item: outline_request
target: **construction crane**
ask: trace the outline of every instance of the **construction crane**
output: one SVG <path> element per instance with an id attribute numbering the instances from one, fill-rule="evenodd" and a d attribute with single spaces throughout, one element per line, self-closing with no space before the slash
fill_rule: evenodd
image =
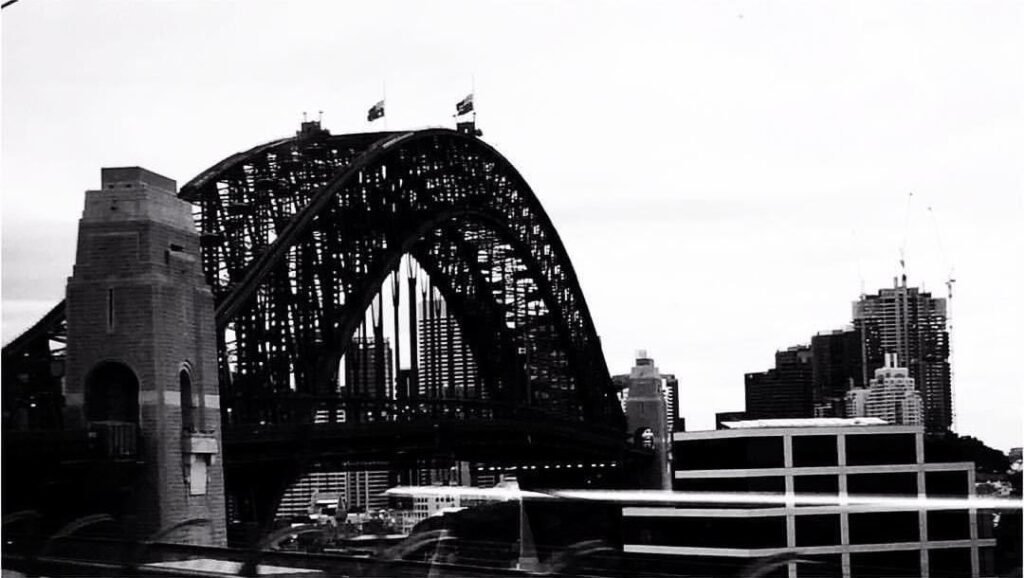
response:
<path id="1" fill-rule="evenodd" d="M 954 285 L 957 281 L 954 275 L 954 269 L 949 263 L 943 246 L 941 229 L 932 207 L 928 205 L 927 210 L 931 218 L 936 237 L 937 244 L 944 267 L 948 271 L 945 281 L 947 291 L 946 314 L 946 324 L 948 339 L 950 376 L 951 416 L 952 429 L 956 431 L 956 400 L 954 383 L 953 358 L 953 328 L 952 313 L 953 289 Z"/>
<path id="2" fill-rule="evenodd" d="M 935 234 L 937 247 L 944 269 L 948 272 L 944 281 L 947 292 L 945 315 L 945 326 L 948 341 L 947 348 L 947 361 L 949 367 L 950 407 L 950 421 L 952 429 L 956 430 L 955 391 L 952 359 L 953 361 L 953 327 L 951 311 L 952 307 L 953 289 L 956 280 L 953 269 L 948 260 L 942 240 L 942 233 L 932 206 L 927 206 L 927 211 L 930 216 Z M 899 248 L 899 264 L 902 283 L 902 287 L 907 287 L 907 250 L 910 234 L 910 230 L 914 193 L 908 191 L 902 243 Z M 900 348 L 899 342 L 896 349 Z"/>

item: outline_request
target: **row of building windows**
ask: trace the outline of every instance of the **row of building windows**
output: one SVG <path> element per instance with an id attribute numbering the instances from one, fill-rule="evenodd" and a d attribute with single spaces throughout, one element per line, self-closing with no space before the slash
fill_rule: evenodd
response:
<path id="1" fill-rule="evenodd" d="M 901 577 L 920 577 L 922 573 L 920 552 L 916 550 L 852 553 L 850 557 L 850 578 Z M 950 548 L 928 550 L 927 557 L 929 568 L 929 575 L 933 578 L 959 578 L 972 575 L 970 548 Z M 796 565 L 798 578 L 838 578 L 843 576 L 841 555 L 820 555 L 800 556 L 801 562 Z M 789 576 L 784 571 L 779 576 Z"/>
<path id="2" fill-rule="evenodd" d="M 677 546 L 750 549 L 787 547 L 786 516 L 746 517 L 707 517 L 701 516 L 659 517 L 631 516 L 624 519 L 625 542 L 629 544 L 664 546 Z M 849 544 L 859 545 L 916 542 L 923 540 L 917 511 L 890 512 L 851 513 L 848 517 Z M 840 514 L 795 516 L 795 546 L 801 547 L 842 545 Z M 970 540 L 970 516 L 965 510 L 953 511 L 928 511 L 926 516 L 927 541 Z"/>
<path id="3" fill-rule="evenodd" d="M 750 477 L 716 478 L 681 478 L 673 481 L 673 489 L 677 491 L 695 492 L 785 494 L 785 476 L 757 476 Z M 880 473 L 846 474 L 847 496 L 918 496 L 917 472 L 884 472 Z M 969 489 L 969 479 L 967 471 L 936 471 L 925 473 L 925 495 L 932 497 L 967 497 Z M 839 496 L 839 474 L 817 475 L 793 475 L 793 491 L 798 496 Z"/>
<path id="4" fill-rule="evenodd" d="M 818 576 L 921 576 L 926 569 L 934 577 L 984 575 L 990 548 L 980 549 L 978 540 L 989 538 L 983 518 L 977 518 L 977 537 L 973 539 L 975 513 L 958 502 L 943 503 L 944 509 L 918 509 L 905 498 L 965 498 L 973 494 L 971 465 L 957 462 L 956 454 L 939 461 L 919 428 L 880 425 L 870 426 L 805 427 L 782 423 L 733 428 L 729 431 L 673 434 L 673 490 L 708 494 L 707 502 L 688 502 L 685 507 L 647 509 L 640 507 L 626 513 L 624 541 L 630 551 L 700 568 L 710 558 L 692 550 L 713 548 L 723 564 L 731 561 L 740 573 L 753 561 L 744 550 L 771 550 L 798 554 L 801 562 L 782 565 L 765 576 Z M 760 508 L 771 511 L 750 512 L 736 511 Z M 971 562 L 977 552 L 980 565 Z M 807 550 L 830 553 L 804 554 Z"/>
<path id="5" fill-rule="evenodd" d="M 918 577 L 923 576 L 920 553 L 915 550 L 854 553 L 850 554 L 850 578 L 873 578 Z M 930 549 L 927 554 L 929 574 L 932 578 L 946 578 L 972 576 L 971 552 L 969 548 Z M 798 577 L 823 576 L 808 566 L 801 570 L 798 565 Z M 841 573 L 833 575 L 841 576 Z"/>
<path id="6" fill-rule="evenodd" d="M 676 469 L 687 470 L 769 468 L 784 467 L 784 436 L 769 436 L 678 440 L 673 443 L 673 453 Z M 915 435 L 910 433 L 844 436 L 846 465 L 881 465 L 918 463 Z M 792 437 L 793 467 L 839 466 L 837 435 L 803 435 Z"/>
<path id="7" fill-rule="evenodd" d="M 676 546 L 683 544 L 689 547 L 732 548 L 754 549 L 759 548 L 778 548 L 786 546 L 786 518 L 781 517 L 752 517 L 748 518 L 728 517 L 626 517 L 623 521 L 624 542 L 628 544 L 667 546 Z"/>
<path id="8" fill-rule="evenodd" d="M 741 575 L 753 565 L 749 559 L 712 556 L 687 556 L 637 558 L 630 561 L 630 566 L 639 573 L 663 571 L 667 568 L 676 568 L 685 575 L 715 576 Z M 920 550 L 907 550 L 850 553 L 849 560 L 851 578 L 903 577 L 908 576 L 918 578 L 923 575 Z M 930 576 L 934 578 L 959 578 L 972 575 L 970 548 L 929 549 L 926 555 Z M 841 578 L 843 574 L 841 554 L 801 554 L 795 565 L 798 578 Z M 788 567 L 784 564 L 763 575 L 769 578 L 789 578 Z M 991 567 L 990 562 L 982 557 L 982 569 Z M 982 575 L 991 574 L 983 570 Z"/>

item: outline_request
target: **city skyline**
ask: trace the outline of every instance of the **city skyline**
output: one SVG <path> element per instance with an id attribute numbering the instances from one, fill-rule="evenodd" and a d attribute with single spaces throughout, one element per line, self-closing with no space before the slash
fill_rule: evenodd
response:
<path id="1" fill-rule="evenodd" d="M 905 278 L 895 280 L 892 288 L 883 288 L 873 294 L 862 294 L 860 300 L 854 303 L 851 325 L 824 333 L 818 332 L 807 342 L 776 351 L 775 367 L 765 371 L 745 374 L 746 413 L 750 419 L 859 416 L 850 412 L 850 393 L 867 389 L 875 380 L 870 378 L 880 367 L 903 367 L 924 404 L 923 420 L 929 433 L 943 433 L 951 430 L 952 422 L 949 353 L 948 300 L 906 285 Z"/>
<path id="2" fill-rule="evenodd" d="M 951 309 L 957 430 L 1004 450 L 1020 444 L 1019 377 L 1007 363 L 1021 347 L 1009 319 L 1020 316 L 1020 182 L 1015 173 L 1013 129 L 1020 126 L 1021 77 L 1013 65 L 1021 40 L 1011 35 L 1020 11 L 1005 3 L 976 15 L 969 8 L 942 4 L 925 13 L 908 5 L 816 8 L 797 15 L 783 3 L 767 7 L 746 3 L 708 7 L 542 7 L 526 5 L 483 9 L 457 3 L 425 8 L 390 3 L 381 9 L 306 4 L 291 14 L 261 3 L 204 5 L 210 21 L 195 18 L 200 4 L 60 3 L 21 2 L 4 11 L 3 341 L 9 341 L 61 299 L 73 259 L 75 230 L 83 190 L 94 187 L 99 166 L 146 165 L 183 183 L 217 160 L 250 144 L 293 133 L 303 111 L 325 110 L 324 125 L 336 133 L 372 129 L 361 118 L 387 80 L 389 128 L 450 123 L 448 108 L 475 87 L 484 139 L 509 155 L 541 200 L 566 244 L 595 320 L 612 374 L 628 369 L 635 349 L 644 348 L 681 381 L 681 411 L 691 429 L 711 429 L 715 413 L 741 407 L 744 373 L 767 368 L 774 350 L 846 324 L 856 295 L 888 286 L 903 247 L 911 282 L 942 297 L 952 268 L 958 280 Z M 404 30 L 408 36 L 355 60 L 336 57 L 386 28 Z M 290 34 L 324 38 L 286 55 L 255 46 L 286 26 Z M 423 16 L 445 30 L 464 30 L 434 45 L 416 26 Z M 530 26 L 537 45 L 523 48 L 498 25 Z M 243 48 L 282 65 L 273 81 L 261 78 L 261 58 L 238 58 Z M 210 67 L 198 37 L 228 51 L 224 66 Z M 166 33 L 150 35 L 157 21 Z"/>

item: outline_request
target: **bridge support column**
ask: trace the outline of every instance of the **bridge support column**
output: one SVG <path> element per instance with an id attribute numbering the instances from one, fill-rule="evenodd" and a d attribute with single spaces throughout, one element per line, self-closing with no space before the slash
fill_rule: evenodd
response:
<path id="1" fill-rule="evenodd" d="M 67 428 L 89 428 L 92 440 L 99 443 L 100 460 L 145 462 L 125 510 L 135 513 L 142 533 L 148 534 L 194 518 L 208 518 L 209 524 L 184 524 L 179 534 L 165 538 L 188 543 L 223 545 L 226 540 L 225 498 L 220 448 L 221 436 L 213 298 L 201 271 L 199 237 L 193 225 L 191 204 L 177 198 L 175 181 L 137 167 L 102 169 L 102 189 L 87 192 L 80 226 L 75 268 L 67 287 L 68 346 L 65 392 Z"/>
<path id="2" fill-rule="evenodd" d="M 669 458 L 671 446 L 671 433 L 668 429 L 666 410 L 666 401 L 661 389 L 661 377 L 657 369 L 649 359 L 639 359 L 637 365 L 627 379 L 628 387 L 628 395 L 625 405 L 627 424 L 634 445 L 639 448 L 653 450 L 653 458 L 635 472 L 636 479 L 632 480 L 633 487 L 664 490 L 672 489 L 669 467 Z M 641 366 L 640 361 L 649 363 Z"/>

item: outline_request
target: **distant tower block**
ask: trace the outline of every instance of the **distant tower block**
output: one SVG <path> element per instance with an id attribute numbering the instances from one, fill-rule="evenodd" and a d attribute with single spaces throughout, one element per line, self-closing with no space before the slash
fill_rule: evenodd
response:
<path id="1" fill-rule="evenodd" d="M 646 351 L 641 350 L 637 354 L 636 364 L 629 375 L 623 379 L 628 385 L 628 396 L 624 404 L 628 427 L 634 445 L 641 448 L 652 449 L 655 455 L 651 466 L 639 474 L 641 487 L 649 489 L 671 489 L 671 480 L 669 470 L 669 459 L 671 436 L 668 423 L 665 397 L 662 387 L 662 376 L 652 360 L 647 357 Z"/>
<path id="2" fill-rule="evenodd" d="M 68 344 L 65 391 L 67 427 L 86 427 L 116 444 L 139 444 L 138 457 L 146 466 L 125 510 L 137 513 L 141 537 L 194 518 L 206 518 L 209 523 L 187 525 L 161 539 L 223 546 L 226 542 L 225 498 L 220 454 L 220 420 L 213 299 L 201 273 L 198 236 L 193 224 L 190 204 L 177 198 L 175 181 L 137 167 L 102 169 L 102 190 L 86 192 L 85 210 L 80 223 L 76 263 L 67 287 Z"/>

